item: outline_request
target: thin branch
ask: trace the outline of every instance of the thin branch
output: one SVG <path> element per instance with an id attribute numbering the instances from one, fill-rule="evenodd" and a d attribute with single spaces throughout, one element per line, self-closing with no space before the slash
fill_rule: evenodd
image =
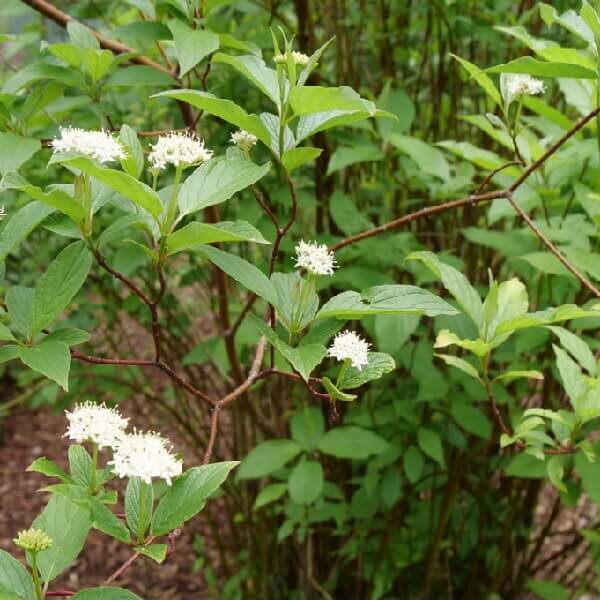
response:
<path id="1" fill-rule="evenodd" d="M 567 260 L 561 252 L 554 244 L 539 228 L 529 216 L 514 200 L 511 192 L 507 192 L 506 197 L 515 210 L 531 230 L 550 251 L 565 267 L 569 271 L 591 292 L 597 297 L 600 297 L 600 290 L 593 285 L 590 280 L 578 271 L 572 263 Z"/>
<path id="2" fill-rule="evenodd" d="M 489 184 L 494 177 L 499 173 L 504 170 L 512 166 L 523 166 L 524 164 L 523 162 L 516 160 L 504 164 L 497 168 L 492 171 L 483 181 L 474 194 L 481 194 Z"/>
<path id="3" fill-rule="evenodd" d="M 508 189 L 480 194 L 475 194 L 460 199 L 429 207 L 420 210 L 403 216 L 397 219 L 349 237 L 330 247 L 333 252 L 342 248 L 365 239 L 396 229 L 411 222 L 450 210 L 469 206 L 502 198 L 507 198 L 507 193 L 513 193 L 524 183 L 526 179 L 542 165 L 563 145 L 589 122 L 600 113 L 599 106 L 579 121 L 558 140 L 553 144 L 535 161 L 530 164 Z"/>
<path id="4" fill-rule="evenodd" d="M 194 396 L 213 406 L 216 403 L 210 397 L 185 380 L 168 365 L 162 361 L 135 359 L 104 358 L 86 355 L 71 349 L 71 356 L 77 360 L 91 364 L 124 366 L 135 366 L 156 368 L 167 375 L 187 391 Z"/>
<path id="5" fill-rule="evenodd" d="M 228 394 L 216 402 L 216 406 L 221 408 L 229 404 L 247 391 L 250 387 L 260 376 L 260 368 L 264 355 L 266 344 L 266 339 L 263 335 L 259 341 L 250 371 L 245 381 Z"/>
<path id="6" fill-rule="evenodd" d="M 133 54 L 129 59 L 130 62 L 151 67 L 171 75 L 175 75 L 169 69 L 145 56 L 137 54 L 135 50 L 119 42 L 106 37 L 95 31 L 90 29 L 91 32 L 98 41 L 101 47 L 111 51 L 116 54 Z M 58 9 L 50 3 L 43 0 L 20 0 L 24 3 L 54 22 L 65 28 L 69 22 L 80 23 L 76 19 Z"/>

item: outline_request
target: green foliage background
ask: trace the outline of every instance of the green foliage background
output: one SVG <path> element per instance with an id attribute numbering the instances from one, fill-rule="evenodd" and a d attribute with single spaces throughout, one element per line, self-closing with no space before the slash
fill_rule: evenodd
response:
<path id="1" fill-rule="evenodd" d="M 185 128 L 190 115 L 207 146 L 223 157 L 236 127 L 253 128 L 260 140 L 250 161 L 229 149 L 223 171 L 237 175 L 226 195 L 222 180 L 200 175 L 188 198 L 197 215 L 185 222 L 244 221 L 253 228 L 236 229 L 225 255 L 210 246 L 191 253 L 201 227 L 171 240 L 167 291 L 161 306 L 164 362 L 175 365 L 202 393 L 222 398 L 247 375 L 260 334 L 267 335 L 277 369 L 318 377 L 336 407 L 290 378 L 260 379 L 223 414 L 215 454 L 221 460 L 244 459 L 221 496 L 201 513 L 211 534 L 196 540 L 197 566 L 214 598 L 515 598 L 526 594 L 550 600 L 598 590 L 598 466 L 594 436 L 600 412 L 596 295 L 600 214 L 599 129 L 595 118 L 553 153 L 514 193 L 514 201 L 590 286 L 584 285 L 519 217 L 506 197 L 446 210 L 350 245 L 342 240 L 419 210 L 484 191 L 506 189 L 598 103 L 600 21 L 594 3 L 445 0 L 201 1 L 172 0 L 56 1 L 55 6 L 103 35 L 136 50 L 134 55 L 100 50 L 88 30 L 71 25 L 68 31 L 17 0 L 5 0 L 1 12 L 0 173 L 6 214 L 0 236 L 4 296 L 0 356 L 4 387 L 16 390 L 1 406 L 7 411 L 16 404 L 58 411 L 81 399 L 95 398 L 129 407 L 151 405 L 155 420 L 177 428 L 200 462 L 209 443 L 210 415 L 198 398 L 141 368 L 72 362 L 67 346 L 82 344 L 87 355 L 152 358 L 152 337 L 138 331 L 135 321 L 150 331 L 152 317 L 144 303 L 91 260 L 75 224 L 84 219 L 58 191 L 50 199 L 47 185 L 73 182 L 66 163 L 93 176 L 101 207 L 93 218 L 97 242 L 108 264 L 149 291 L 157 289 L 148 236 L 125 197 L 151 213 L 163 203 L 136 181 L 152 184 L 142 158 L 157 137 L 135 134 Z M 281 243 L 275 271 L 292 273 L 294 246 L 301 239 L 344 245 L 336 254 L 340 269 L 316 282 L 323 312 L 302 341 L 280 328 L 274 334 L 262 319 L 275 285 L 266 278 L 275 231 L 256 194 L 284 223 L 292 209 L 287 177 L 293 177 L 299 213 Z M 281 140 L 255 115 L 274 110 L 269 76 L 246 76 L 236 56 L 261 56 L 273 68 L 272 30 L 282 40 L 279 28 L 309 55 L 332 39 L 307 82 L 311 86 L 351 86 L 362 99 L 299 91 L 291 104 L 295 115 L 345 109 L 337 127 L 319 131 L 293 123 L 296 141 L 304 150 L 281 156 Z M 99 172 L 76 157 L 49 161 L 48 143 L 66 125 L 116 131 L 132 151 L 126 178 Z M 351 372 L 336 390 L 337 366 L 307 349 L 308 343 L 325 344 L 347 318 L 373 343 L 373 367 L 365 377 Z M 524 98 L 519 131 L 510 130 L 516 107 L 507 105 L 500 73 L 529 73 L 545 80 L 546 93 Z M 63 333 L 36 346 L 10 350 L 13 334 L 38 335 L 60 317 Z M 416 303 L 397 308 L 408 291 L 399 285 L 431 291 L 429 313 Z M 38 310 L 31 324 L 15 307 L 25 305 L 23 287 L 36 288 Z M 564 515 L 580 510 L 586 523 L 564 538 L 561 528 Z M 245 308 L 251 292 L 262 297 L 246 317 Z M 345 304 L 331 298 L 350 291 L 360 292 Z M 496 404 L 508 429 L 503 432 L 492 410 Z M 212 264 L 230 275 L 223 288 Z M 60 260 L 78 271 L 69 279 Z M 163 68 L 135 61 L 141 54 Z M 204 92 L 232 102 L 215 104 Z M 33 197 L 43 204 L 28 215 Z M 376 108 L 396 118 L 376 118 Z M 50 363 L 37 355 L 44 344 Z M 389 292 L 394 310 L 383 308 Z"/>

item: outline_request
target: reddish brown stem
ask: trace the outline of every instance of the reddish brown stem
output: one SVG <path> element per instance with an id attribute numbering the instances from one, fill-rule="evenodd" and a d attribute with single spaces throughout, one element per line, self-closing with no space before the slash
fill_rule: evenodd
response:
<path id="1" fill-rule="evenodd" d="M 512 196 L 512 192 L 507 192 L 506 197 L 518 214 L 531 230 L 558 260 L 591 292 L 597 297 L 600 297 L 600 290 L 596 287 L 568 261 L 560 251 L 554 244 L 539 228 L 529 216 L 514 200 Z"/>
<path id="2" fill-rule="evenodd" d="M 145 360 L 137 359 L 103 358 L 86 355 L 71 349 L 71 356 L 78 360 L 92 364 L 150 367 L 159 369 L 167 375 L 187 391 L 194 396 L 213 406 L 216 403 L 210 397 L 185 380 L 179 375 L 168 365 L 162 361 Z"/>
<path id="3" fill-rule="evenodd" d="M 599 106 L 582 119 L 553 144 L 535 161 L 530 164 L 508 189 L 480 194 L 476 194 L 434 206 L 428 207 L 401 217 L 397 219 L 349 237 L 333 245 L 330 249 L 334 251 L 360 241 L 398 228 L 413 221 L 428 217 L 442 212 L 503 198 L 507 198 L 507 193 L 513 193 L 523 184 L 526 179 L 542 165 L 563 145 L 589 122 L 600 113 Z"/>
<path id="4" fill-rule="evenodd" d="M 109 50 L 116 54 L 132 54 L 130 62 L 151 67 L 163 72 L 173 75 L 171 71 L 159 63 L 139 54 L 133 49 L 119 42 L 106 37 L 97 32 L 90 30 L 99 43 L 102 48 Z M 41 14 L 63 27 L 66 27 L 69 22 L 79 22 L 69 15 L 61 11 L 45 0 L 22 0 L 22 2 L 28 5 Z"/>

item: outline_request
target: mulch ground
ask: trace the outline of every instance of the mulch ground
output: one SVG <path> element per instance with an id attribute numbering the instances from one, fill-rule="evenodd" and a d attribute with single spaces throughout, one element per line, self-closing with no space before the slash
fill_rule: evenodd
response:
<path id="1" fill-rule="evenodd" d="M 36 491 L 50 483 L 49 479 L 37 473 L 25 473 L 25 469 L 37 458 L 45 456 L 65 468 L 68 443 L 62 436 L 66 425 L 64 415 L 51 415 L 46 408 L 40 411 L 18 410 L 5 419 L 0 418 L 0 548 L 18 557 L 19 553 L 12 542 L 18 531 L 29 527 L 32 521 L 45 505 L 46 494 Z M 114 585 L 120 585 L 140 595 L 145 600 L 207 600 L 212 597 L 206 590 L 201 573 L 193 573 L 193 564 L 196 556 L 192 546 L 193 535 L 201 530 L 202 515 L 191 524 L 187 525 L 177 543 L 176 551 L 161 566 L 142 556 Z M 131 556 L 131 549 L 119 542 L 92 530 L 83 552 L 69 570 L 52 584 L 51 590 L 64 589 L 75 590 L 99 585 L 126 560 Z"/>

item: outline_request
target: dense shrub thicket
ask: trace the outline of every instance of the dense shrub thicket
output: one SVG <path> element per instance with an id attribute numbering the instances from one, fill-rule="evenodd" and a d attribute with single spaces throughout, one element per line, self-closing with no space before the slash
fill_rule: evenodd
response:
<path id="1" fill-rule="evenodd" d="M 207 594 L 215 598 L 514 598 L 528 595 L 553 600 L 597 592 L 600 542 L 595 506 L 600 502 L 598 448 L 600 408 L 598 228 L 600 224 L 600 8 L 594 1 L 541 3 L 508 1 L 214 0 L 5 0 L 0 15 L 0 167 L 3 214 L 0 232 L 0 371 L 4 388 L 14 390 L 0 405 L 5 415 L 17 406 L 66 413 L 69 472 L 44 457 L 28 467 L 49 477 L 47 506 L 28 530 L 15 535 L 15 556 L 0 551 L 0 597 L 9 600 L 69 596 L 82 600 L 126 600 L 140 597 L 116 586 L 134 560 L 177 560 L 177 539 L 192 518 L 203 520 L 205 535 L 193 541 Z M 131 546 L 131 557 L 97 589 L 57 590 L 55 580 L 73 564 L 93 528 Z M 149 433 L 132 429 L 128 418 L 149 413 Z M 153 429 L 175 432 L 186 461 L 166 437 Z M 127 479 L 123 495 L 115 491 L 115 478 Z"/>

